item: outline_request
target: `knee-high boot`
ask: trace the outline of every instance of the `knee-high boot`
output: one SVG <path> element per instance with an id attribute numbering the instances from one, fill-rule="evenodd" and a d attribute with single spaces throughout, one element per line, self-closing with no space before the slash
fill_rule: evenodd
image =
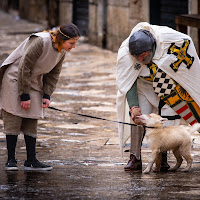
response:
<path id="1" fill-rule="evenodd" d="M 17 140 L 17 137 L 19 136 L 15 135 L 6 135 L 7 148 L 8 154 L 8 161 L 11 160 L 15 160 L 15 152 Z"/>
<path id="2" fill-rule="evenodd" d="M 26 135 L 24 135 L 25 142 L 26 146 L 27 156 L 27 161 L 32 161 L 36 160 L 36 138 Z"/>
<path id="3" fill-rule="evenodd" d="M 17 141 L 17 137 L 19 136 L 15 135 L 6 135 L 7 149 L 8 155 L 8 159 L 6 164 L 5 167 L 6 170 L 18 170 L 17 166 L 17 162 L 15 158 L 15 152 Z"/>
<path id="4" fill-rule="evenodd" d="M 26 147 L 27 155 L 27 159 L 24 164 L 24 169 L 27 170 L 51 170 L 52 168 L 51 166 L 47 165 L 44 164 L 39 162 L 36 158 L 36 138 L 26 135 L 24 135 Z"/>

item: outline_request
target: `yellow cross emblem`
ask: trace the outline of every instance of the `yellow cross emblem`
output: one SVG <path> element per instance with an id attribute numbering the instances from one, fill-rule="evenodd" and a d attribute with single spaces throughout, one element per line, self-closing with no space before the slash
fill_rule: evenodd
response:
<path id="1" fill-rule="evenodd" d="M 170 66 L 175 72 L 179 70 L 178 69 L 182 62 L 187 66 L 187 69 L 191 69 L 190 68 L 193 63 L 194 59 L 194 57 L 190 56 L 187 52 L 190 42 L 190 40 L 184 40 L 184 42 L 182 46 L 180 47 L 176 46 L 175 43 L 172 43 L 168 50 L 167 54 L 172 54 L 176 56 L 178 60 L 171 64 Z"/>
<path id="2" fill-rule="evenodd" d="M 143 78 L 148 81 L 154 82 L 153 81 L 154 75 L 156 74 L 157 68 L 158 68 L 156 64 L 152 62 L 153 63 L 147 64 L 148 69 L 149 67 L 150 72 L 150 76 L 140 76 Z"/>

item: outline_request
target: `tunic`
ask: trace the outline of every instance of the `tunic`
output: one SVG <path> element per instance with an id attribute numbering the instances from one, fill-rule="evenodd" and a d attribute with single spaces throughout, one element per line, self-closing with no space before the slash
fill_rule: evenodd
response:
<path id="1" fill-rule="evenodd" d="M 21 45 L 16 48 L 2 64 L 0 70 L 0 77 L 1 89 L 0 93 L 1 97 L 1 108 L 7 112 L 12 114 L 18 116 L 25 118 L 31 118 L 38 119 L 44 117 L 44 109 L 41 107 L 42 103 L 42 99 L 44 94 L 51 95 L 55 89 L 58 78 L 61 71 L 62 63 L 64 59 L 65 55 L 65 51 L 60 52 L 56 51 L 53 45 L 51 35 L 47 32 L 40 32 L 32 35 L 25 40 Z M 21 108 L 20 103 L 21 102 L 20 97 L 21 94 L 29 94 L 31 102 L 30 108 L 29 110 L 25 110 Z M 35 49 L 29 43 L 32 37 L 36 37 L 40 38 L 36 40 Z M 36 50 L 38 44 L 40 50 L 38 53 Z M 32 58 L 31 55 L 35 55 Z"/>

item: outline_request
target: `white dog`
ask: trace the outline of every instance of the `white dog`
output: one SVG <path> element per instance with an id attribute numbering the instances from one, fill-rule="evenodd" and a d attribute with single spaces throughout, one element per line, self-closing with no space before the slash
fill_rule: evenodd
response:
<path id="1" fill-rule="evenodd" d="M 197 123 L 192 126 L 185 126 L 183 125 L 167 127 L 163 127 L 163 122 L 167 120 L 156 114 L 152 113 L 153 114 L 147 115 L 144 114 L 137 117 L 147 126 L 146 130 L 146 134 L 145 136 L 147 140 L 147 143 L 149 147 L 152 151 L 152 155 L 147 167 L 143 172 L 144 173 L 149 173 L 151 170 L 154 163 L 155 161 L 156 163 L 156 167 L 155 171 L 159 171 L 160 167 L 161 159 L 161 153 L 167 151 L 172 150 L 174 155 L 176 158 L 177 162 L 175 166 L 171 169 L 170 170 L 176 171 L 181 165 L 183 160 L 182 156 L 183 157 L 185 158 L 187 162 L 187 166 L 186 167 L 183 171 L 189 171 L 191 167 L 193 159 L 192 160 L 191 153 L 191 144 L 192 142 L 191 137 L 191 133 L 195 132 L 196 131 L 200 128 L 200 123 Z"/>

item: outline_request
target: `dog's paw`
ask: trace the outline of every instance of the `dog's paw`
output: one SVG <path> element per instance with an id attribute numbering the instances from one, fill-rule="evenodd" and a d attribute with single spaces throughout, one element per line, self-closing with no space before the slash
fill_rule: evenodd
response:
<path id="1" fill-rule="evenodd" d="M 145 174 L 147 174 L 151 171 L 147 169 L 146 169 L 142 172 Z"/>
<path id="2" fill-rule="evenodd" d="M 169 171 L 173 172 L 177 171 L 177 168 L 170 168 Z"/>

